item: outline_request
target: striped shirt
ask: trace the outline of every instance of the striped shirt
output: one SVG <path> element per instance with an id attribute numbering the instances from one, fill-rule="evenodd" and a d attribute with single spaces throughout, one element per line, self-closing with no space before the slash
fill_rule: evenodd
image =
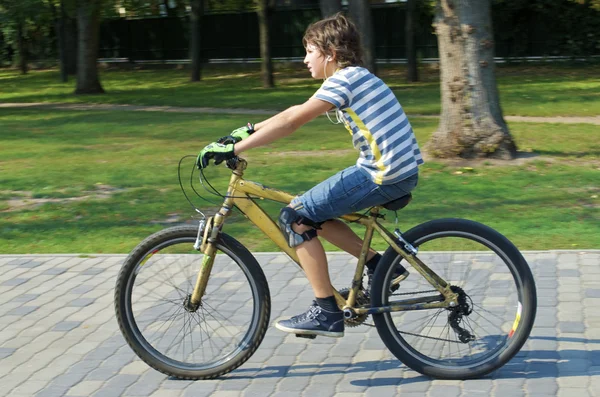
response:
<path id="1" fill-rule="evenodd" d="M 355 165 L 368 173 L 376 184 L 390 184 L 398 182 L 418 172 L 418 167 L 423 161 L 413 130 L 401 106 L 390 88 L 380 79 L 363 67 L 345 67 L 327 79 L 313 97 L 331 103 L 340 111 L 347 129 L 351 133 L 354 147 L 361 153 Z"/>

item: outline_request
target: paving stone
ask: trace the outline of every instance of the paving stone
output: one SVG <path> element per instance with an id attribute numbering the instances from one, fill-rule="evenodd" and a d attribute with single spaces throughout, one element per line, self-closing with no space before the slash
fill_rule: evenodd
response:
<path id="1" fill-rule="evenodd" d="M 65 395 L 69 389 L 69 387 L 55 386 L 48 386 L 41 390 L 35 394 L 35 397 L 59 397 Z"/>
<path id="2" fill-rule="evenodd" d="M 585 291 L 585 295 L 586 297 L 595 298 L 600 298 L 600 288 L 598 289 L 586 289 Z"/>
<path id="3" fill-rule="evenodd" d="M 116 395 L 118 396 L 122 394 L 122 392 L 138 380 L 140 376 L 133 375 L 129 375 L 125 374 L 123 375 L 117 375 L 111 379 L 99 390 L 92 395 L 95 397 L 112 397 Z"/>
<path id="4" fill-rule="evenodd" d="M 11 299 L 11 302 L 25 302 L 23 303 L 29 302 L 36 299 L 42 295 L 39 294 L 21 294 Z"/>
<path id="5" fill-rule="evenodd" d="M 580 333 L 585 331 L 585 327 L 583 323 L 581 322 L 574 322 L 568 321 L 570 322 L 564 321 L 566 322 L 559 322 L 558 327 L 561 332 L 566 333 Z"/>
<path id="6" fill-rule="evenodd" d="M 578 277 L 580 276 L 580 272 L 579 269 L 560 269 L 558 273 L 559 278 L 568 277 Z"/>
<path id="7" fill-rule="evenodd" d="M 52 330 L 53 331 L 70 331 L 80 326 L 82 322 L 68 321 L 64 321 L 57 323 Z"/>
<path id="8" fill-rule="evenodd" d="M 96 299 L 86 298 L 81 298 L 73 300 L 67 304 L 67 306 L 76 307 L 85 307 L 90 305 L 94 303 Z"/>
<path id="9" fill-rule="evenodd" d="M 600 338 L 600 315 L 596 312 L 600 304 L 600 252 L 593 251 L 593 261 L 584 262 L 585 255 L 559 252 L 524 253 L 536 275 L 539 303 L 535 326 L 525 348 L 502 368 L 485 378 L 466 381 L 440 381 L 422 376 L 399 362 L 383 345 L 375 328 L 349 328 L 342 339 L 318 338 L 310 342 L 269 328 L 262 345 L 250 360 L 231 374 L 209 381 L 178 381 L 152 369 L 136 357 L 120 333 L 114 315 L 112 292 L 119 267 L 126 256 L 98 256 L 92 259 L 72 256 L 8 258 L 0 256 L 0 311 L 0 374 L 7 363 L 11 369 L 8 377 L 0 378 L 0 397 L 51 396 L 87 397 L 91 395 L 172 397 L 189 396 L 327 396 L 437 396 L 450 397 L 455 395 L 477 397 L 600 395 L 600 358 L 592 341 Z M 259 263 L 270 263 L 265 268 L 269 281 L 274 278 L 272 322 L 305 309 L 303 302 L 311 302 L 312 292 L 298 268 L 291 266 L 284 254 L 258 254 Z M 343 254 L 328 254 L 332 278 L 344 285 L 349 282 L 348 269 L 353 266 L 353 260 Z M 502 299 L 505 273 L 496 273 L 485 296 L 495 293 Z"/>
<path id="10" fill-rule="evenodd" d="M 86 275 L 97 275 L 102 273 L 106 270 L 102 268 L 90 267 L 92 268 L 88 268 L 82 271 L 81 274 Z"/>
<path id="11" fill-rule="evenodd" d="M 35 311 L 41 307 L 39 306 L 31 306 L 23 305 L 25 306 L 20 306 L 16 308 L 12 309 L 5 314 L 7 316 L 24 316 L 29 314 Z"/>
<path id="12" fill-rule="evenodd" d="M 17 258 L 19 259 L 14 259 L 6 263 L 6 265 L 13 266 L 21 266 L 28 263 L 32 261 L 31 259 L 25 258 Z"/>
<path id="13" fill-rule="evenodd" d="M 105 368 L 101 366 L 87 374 L 85 379 L 91 381 L 106 381 L 112 378 L 118 374 L 118 369 L 112 368 Z"/>
<path id="14" fill-rule="evenodd" d="M 183 397 L 207 397 L 211 396 L 217 387 L 218 383 L 213 381 L 199 381 L 191 384 L 186 388 L 183 394 Z M 265 396 L 271 393 L 264 393 L 266 394 L 261 394 L 261 396 Z M 245 390 L 247 390 L 252 386 L 250 386 Z"/>
<path id="15" fill-rule="evenodd" d="M 218 390 L 227 391 L 242 391 L 247 388 L 252 381 L 252 379 L 248 378 L 230 378 L 225 382 L 221 382 L 218 387 Z"/>
<path id="16" fill-rule="evenodd" d="M 68 291 L 68 293 L 73 294 L 85 294 L 89 292 L 94 290 L 95 286 L 93 285 L 79 285 L 75 287 Z"/>
<path id="17" fill-rule="evenodd" d="M 447 386 L 449 385 L 440 386 L 432 385 L 429 390 L 427 395 L 430 397 L 456 397 L 460 396 L 461 392 L 460 387 L 456 386 Z"/>
<path id="18" fill-rule="evenodd" d="M 88 396 L 90 395 L 99 389 L 105 384 L 101 381 L 82 381 L 71 388 L 67 393 L 70 396 Z"/>
<path id="19" fill-rule="evenodd" d="M 5 282 L 0 283 L 0 286 L 17 286 L 25 283 L 31 279 L 27 278 L 12 278 L 12 279 L 4 281 Z"/>
<path id="20" fill-rule="evenodd" d="M 53 268 L 45 270 L 42 274 L 45 275 L 61 275 L 67 272 L 69 270 L 66 268 L 60 268 L 56 267 L 58 268 Z"/>
<path id="21" fill-rule="evenodd" d="M 558 385 L 555 379 L 551 378 L 536 378 L 532 379 L 527 379 L 525 382 L 525 388 L 528 393 L 536 393 L 548 395 L 555 395 L 558 389 Z"/>
<path id="22" fill-rule="evenodd" d="M 0 359 L 3 359 L 10 356 L 17 350 L 16 348 L 12 348 L 0 347 Z"/>

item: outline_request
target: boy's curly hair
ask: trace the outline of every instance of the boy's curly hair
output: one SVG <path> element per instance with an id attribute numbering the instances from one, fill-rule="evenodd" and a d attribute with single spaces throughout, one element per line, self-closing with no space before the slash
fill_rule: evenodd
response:
<path id="1" fill-rule="evenodd" d="M 355 25 L 341 13 L 337 13 L 331 17 L 315 22 L 307 28 L 303 38 L 303 44 L 305 48 L 310 44 L 315 46 L 326 56 L 331 56 L 335 53 L 337 62 L 341 68 L 349 66 L 358 66 L 362 64 L 362 50 L 359 33 Z"/>

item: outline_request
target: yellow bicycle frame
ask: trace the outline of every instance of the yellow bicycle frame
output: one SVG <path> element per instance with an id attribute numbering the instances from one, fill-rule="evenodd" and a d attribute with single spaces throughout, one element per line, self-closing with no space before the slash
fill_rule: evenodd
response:
<path id="1" fill-rule="evenodd" d="M 346 221 L 360 223 L 366 227 L 363 245 L 347 301 L 334 287 L 334 294 L 338 305 L 343 309 L 350 309 L 356 314 L 371 314 L 394 311 L 417 310 L 449 307 L 457 305 L 457 294 L 451 291 L 449 284 L 434 272 L 415 256 L 403 249 L 394 235 L 382 226 L 377 220 L 379 216 L 379 207 L 374 207 L 368 216 L 356 213 L 345 215 L 340 218 Z M 247 165 L 245 160 L 239 159 L 237 166 L 233 171 L 223 205 L 213 218 L 209 219 L 205 227 L 201 248 L 205 255 L 191 301 L 195 304 L 199 302 L 204 293 L 216 251 L 213 243 L 217 239 L 225 220 L 230 214 L 233 207 L 237 207 L 242 213 L 295 262 L 300 266 L 299 260 L 294 249 L 289 247 L 285 238 L 277 225 L 269 215 L 256 203 L 255 199 L 267 199 L 288 205 L 295 196 L 291 194 L 243 179 L 243 173 Z M 355 307 L 366 260 L 374 231 L 378 232 L 386 242 L 408 262 L 438 291 L 440 295 L 408 299 L 394 302 L 388 306 L 375 308 L 367 307 Z"/>

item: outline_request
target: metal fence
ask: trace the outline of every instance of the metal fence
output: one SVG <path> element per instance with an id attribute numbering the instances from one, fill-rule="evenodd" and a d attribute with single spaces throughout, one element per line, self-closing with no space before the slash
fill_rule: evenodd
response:
<path id="1" fill-rule="evenodd" d="M 517 20 L 511 11 L 502 9 L 500 3 L 492 13 L 493 19 L 496 57 L 500 58 L 571 57 L 590 57 L 600 54 L 600 39 L 595 37 L 597 44 L 587 43 L 576 48 L 571 44 L 578 41 L 572 37 L 578 35 L 588 37 L 580 28 L 560 25 L 560 17 L 555 21 L 549 21 L 535 12 L 520 12 Z M 184 62 L 189 61 L 189 18 L 154 18 L 150 19 L 104 21 L 101 28 L 100 57 L 137 62 L 141 61 Z M 253 11 L 236 13 L 204 15 L 202 22 L 202 58 L 206 61 L 251 62 L 259 58 L 259 32 L 257 16 Z M 320 18 L 320 10 L 316 8 L 278 9 L 272 20 L 272 55 L 275 59 L 300 60 L 304 55 L 301 39 L 307 26 Z M 404 4 L 372 7 L 377 62 L 402 62 L 406 57 L 404 24 L 405 20 Z M 417 55 L 420 60 L 434 59 L 438 58 L 437 41 L 433 31 L 431 14 L 421 12 L 418 17 L 416 36 Z M 600 12 L 597 19 L 590 16 L 592 22 L 586 23 L 586 29 L 600 31 Z"/>

